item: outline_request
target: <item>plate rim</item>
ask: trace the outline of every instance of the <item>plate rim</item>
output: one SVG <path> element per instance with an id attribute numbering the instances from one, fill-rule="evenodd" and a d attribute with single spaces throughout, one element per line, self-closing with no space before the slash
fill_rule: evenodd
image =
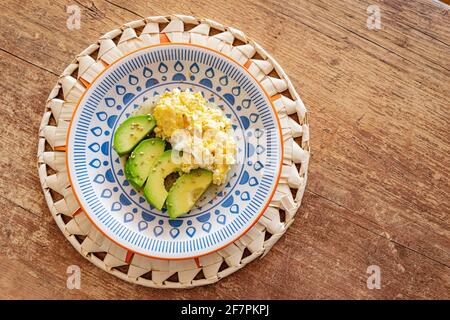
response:
<path id="1" fill-rule="evenodd" d="M 95 77 L 79 98 L 73 111 L 68 127 L 65 144 L 68 149 L 72 125 L 78 109 L 82 101 L 92 86 L 97 80 L 101 76 L 114 65 L 118 63 L 127 57 L 137 52 L 156 47 L 170 46 L 177 45 L 195 47 L 213 52 L 231 61 L 243 69 L 245 73 L 249 75 L 256 83 L 266 97 L 274 113 L 280 136 L 280 159 L 278 167 L 279 171 L 274 183 L 274 187 L 263 208 L 254 221 L 244 230 L 223 245 L 215 249 L 199 254 L 183 257 L 162 257 L 135 251 L 110 236 L 104 230 L 103 231 L 91 217 L 89 212 L 82 205 L 76 190 L 72 187 L 73 194 L 80 208 L 95 228 L 100 233 L 115 244 L 131 253 L 150 258 L 163 260 L 174 261 L 195 259 L 212 254 L 221 250 L 235 242 L 245 235 L 261 218 L 268 208 L 277 190 L 281 176 L 284 157 L 284 145 L 282 128 L 280 118 L 272 99 L 260 82 L 246 67 L 231 57 L 217 50 L 202 45 L 190 43 L 178 42 L 168 42 L 166 43 L 161 43 L 144 46 L 125 54 L 108 65 L 99 73 Z M 69 163 L 69 152 L 65 153 L 65 168 L 66 166 L 70 186 L 73 186 Z"/>

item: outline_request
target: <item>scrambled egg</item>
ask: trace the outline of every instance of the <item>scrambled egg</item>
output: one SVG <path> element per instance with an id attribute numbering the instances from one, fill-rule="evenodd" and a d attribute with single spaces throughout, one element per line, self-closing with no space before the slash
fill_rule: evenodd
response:
<path id="1" fill-rule="evenodd" d="M 236 145 L 235 139 L 231 134 L 231 122 L 220 109 L 214 106 L 210 106 L 199 92 L 183 91 L 176 89 L 170 92 L 163 93 L 156 102 L 153 108 L 153 115 L 157 123 L 155 130 L 157 136 L 170 142 L 173 150 L 182 151 L 182 155 L 180 158 L 182 171 L 187 172 L 196 168 L 203 168 L 209 170 L 213 173 L 213 183 L 217 185 L 224 183 L 231 165 L 235 163 Z"/>

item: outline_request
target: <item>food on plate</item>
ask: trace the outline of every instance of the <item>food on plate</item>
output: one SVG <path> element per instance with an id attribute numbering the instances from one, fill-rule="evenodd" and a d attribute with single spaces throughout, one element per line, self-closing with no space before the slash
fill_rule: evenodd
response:
<path id="1" fill-rule="evenodd" d="M 219 185 L 224 182 L 231 167 L 235 160 L 236 146 L 235 140 L 231 133 L 231 122 L 217 106 L 209 104 L 200 92 L 183 91 L 175 90 L 163 93 L 156 102 L 153 111 L 153 115 L 156 121 L 155 134 L 171 143 L 174 149 L 183 151 L 184 155 L 181 160 L 181 171 L 186 172 L 196 168 L 203 168 L 209 170 L 213 173 L 213 183 Z"/>
<path id="2" fill-rule="evenodd" d="M 170 218 L 174 219 L 188 212 L 193 207 L 196 202 L 211 184 L 213 175 L 210 171 L 203 169 L 195 169 L 178 178 L 169 191 L 166 202 L 167 210 Z"/>
<path id="3" fill-rule="evenodd" d="M 172 161 L 172 150 L 168 150 L 161 155 L 156 161 L 152 169 L 150 170 L 144 190 L 144 195 L 148 202 L 158 209 L 161 210 L 164 204 L 168 194 L 164 182 L 166 177 L 175 172 L 180 170 L 180 165 Z"/>
<path id="4" fill-rule="evenodd" d="M 136 115 L 128 118 L 119 126 L 114 135 L 113 146 L 117 153 L 121 156 L 125 155 L 131 152 L 138 143 L 149 133 L 153 130 L 156 124 L 154 118 L 150 115 Z"/>
<path id="5" fill-rule="evenodd" d="M 184 91 L 176 89 L 165 92 L 150 104 L 146 102 L 135 115 L 131 116 L 120 125 L 115 133 L 113 147 L 120 156 L 129 155 L 125 165 L 125 173 L 128 181 L 137 189 L 143 188 L 145 198 L 153 206 L 159 210 L 166 208 L 170 218 L 174 219 L 189 212 L 211 184 L 220 185 L 226 182 L 231 168 L 235 162 L 236 150 L 236 142 L 231 129 L 231 122 L 218 107 L 207 102 L 201 93 L 188 90 Z M 169 186 L 167 181 L 176 175 L 176 181 Z M 169 150 L 163 151 L 169 146 Z"/>
<path id="6" fill-rule="evenodd" d="M 165 141 L 159 138 L 152 138 L 141 141 L 131 153 L 126 162 L 125 169 L 125 174 L 127 179 L 135 188 L 139 189 L 143 186 L 146 181 L 151 168 L 152 168 L 154 163 L 163 153 L 165 149 Z"/>

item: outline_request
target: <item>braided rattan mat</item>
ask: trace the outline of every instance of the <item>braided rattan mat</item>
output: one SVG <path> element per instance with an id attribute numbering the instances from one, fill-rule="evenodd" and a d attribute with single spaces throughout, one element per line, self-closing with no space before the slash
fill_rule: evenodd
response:
<path id="1" fill-rule="evenodd" d="M 63 234 L 81 254 L 97 266 L 121 279 L 146 286 L 161 288 L 183 288 L 211 284 L 236 271 L 258 257 L 264 256 L 290 226 L 299 207 L 306 185 L 309 156 L 309 133 L 305 107 L 286 74 L 276 61 L 263 49 L 239 30 L 221 25 L 215 21 L 180 15 L 148 17 L 148 18 L 128 23 L 103 35 L 98 41 L 82 51 L 63 72 L 48 98 L 39 133 L 38 162 L 40 180 L 50 211 Z M 285 150 L 281 178 L 273 200 L 263 216 L 246 234 L 232 244 L 212 254 L 189 260 L 159 260 L 137 255 L 113 243 L 99 232 L 82 211 L 74 196 L 69 182 L 65 160 L 65 147 L 68 125 L 80 97 L 93 80 L 105 67 L 124 55 L 139 48 L 161 42 L 193 43 L 214 49 L 228 55 L 240 63 L 254 75 L 271 97 L 278 113 L 282 127 Z"/>

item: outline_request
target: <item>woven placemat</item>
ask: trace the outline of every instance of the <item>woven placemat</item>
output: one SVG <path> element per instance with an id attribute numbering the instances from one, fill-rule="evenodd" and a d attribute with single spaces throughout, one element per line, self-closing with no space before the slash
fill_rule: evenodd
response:
<path id="1" fill-rule="evenodd" d="M 83 256 L 100 268 L 124 280 L 146 286 L 160 288 L 184 288 L 214 283 L 241 268 L 258 257 L 264 256 L 290 226 L 299 207 L 306 185 L 309 156 L 309 133 L 306 109 L 283 69 L 266 51 L 240 31 L 211 20 L 182 15 L 154 16 L 128 23 L 103 35 L 99 40 L 80 53 L 63 72 L 49 95 L 39 132 L 38 165 L 40 180 L 50 212 L 64 235 Z M 244 235 L 232 244 L 216 252 L 198 258 L 185 260 L 163 260 L 144 257 L 129 251 L 115 244 L 99 232 L 80 207 L 72 191 L 67 173 L 65 148 L 67 132 L 75 107 L 83 93 L 101 71 L 122 56 L 134 50 L 162 42 L 191 43 L 211 48 L 231 57 L 250 71 L 270 95 L 280 119 L 284 142 L 284 155 L 281 178 L 272 202 L 258 222 Z"/>

